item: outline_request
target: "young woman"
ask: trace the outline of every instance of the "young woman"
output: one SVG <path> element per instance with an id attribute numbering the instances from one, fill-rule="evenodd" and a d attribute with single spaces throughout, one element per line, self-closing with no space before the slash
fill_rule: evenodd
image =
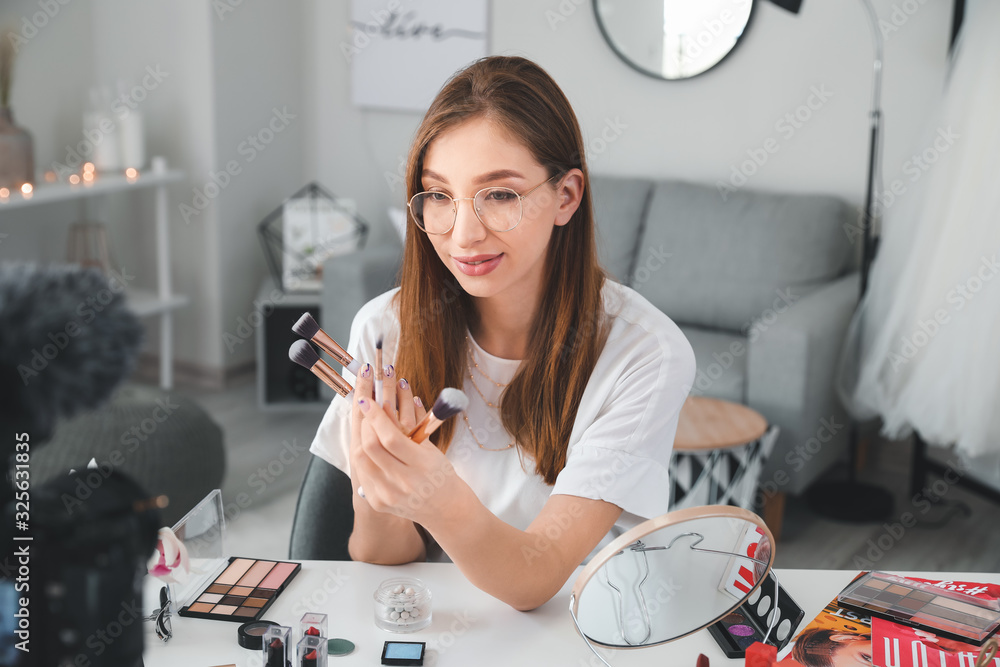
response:
<path id="1" fill-rule="evenodd" d="M 326 413 L 310 451 L 349 474 L 353 483 L 355 520 L 349 547 L 353 559 L 388 564 L 449 557 L 476 586 L 518 609 L 533 609 L 550 599 L 591 552 L 635 524 L 668 511 L 668 464 L 680 410 L 694 379 L 693 350 L 675 323 L 632 290 L 606 278 L 597 260 L 594 222 L 581 132 L 569 102 L 554 81 L 534 63 L 518 57 L 488 57 L 457 73 L 439 92 L 419 128 L 407 162 L 409 217 L 399 288 L 373 299 L 355 315 L 348 350 L 358 359 L 374 361 L 376 340 L 384 338 L 385 369 L 364 369 L 356 379 L 353 406 L 337 397 Z M 413 442 L 404 435 L 422 416 L 442 387 L 463 388 L 471 405 L 424 442 Z M 384 383 L 383 406 L 370 399 L 374 381 Z"/>

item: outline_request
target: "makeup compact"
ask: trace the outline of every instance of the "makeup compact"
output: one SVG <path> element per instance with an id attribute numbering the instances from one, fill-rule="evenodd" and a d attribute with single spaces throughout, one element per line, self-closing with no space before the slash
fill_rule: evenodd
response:
<path id="1" fill-rule="evenodd" d="M 173 532 L 184 544 L 189 556 L 190 574 L 182 582 L 171 584 L 172 610 L 181 616 L 243 623 L 259 620 L 302 567 L 299 563 L 240 557 L 226 557 L 225 552 L 225 519 L 220 490 L 214 490 L 173 527 Z"/>
<path id="2" fill-rule="evenodd" d="M 239 645 L 244 648 L 254 650 L 260 650 L 262 647 L 263 636 L 268 628 L 272 626 L 277 626 L 278 624 L 271 621 L 263 620 L 259 620 L 246 623 L 240 626 L 237 633 Z"/>
<path id="3" fill-rule="evenodd" d="M 1000 610 L 992 608 L 995 603 L 954 591 L 949 591 L 933 585 L 882 572 L 869 572 L 851 583 L 837 598 L 840 603 L 866 613 L 908 626 L 926 628 L 942 636 L 980 645 L 1000 628 Z"/>
<path id="4" fill-rule="evenodd" d="M 406 667 L 411 666 L 420 667 L 423 663 L 426 646 L 426 642 L 407 642 L 385 641 L 380 664 L 390 666 L 401 666 Z"/>
<path id="5" fill-rule="evenodd" d="M 765 580 L 741 606 L 708 628 L 709 632 L 722 649 L 728 658 L 743 658 L 748 647 L 756 642 L 768 643 L 780 650 L 787 645 L 804 616 L 804 612 L 777 582 L 770 572 Z"/>

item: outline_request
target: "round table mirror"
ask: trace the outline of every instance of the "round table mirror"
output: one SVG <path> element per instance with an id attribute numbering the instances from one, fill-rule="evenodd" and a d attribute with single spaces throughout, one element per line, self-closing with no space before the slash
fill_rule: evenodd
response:
<path id="1" fill-rule="evenodd" d="M 742 37 L 752 14 L 754 0 L 593 0 L 599 28 L 612 49 L 629 65 L 647 75 L 667 80 L 687 79 L 703 73 L 721 62 L 734 48 Z"/>
<path id="2" fill-rule="evenodd" d="M 642 523 L 617 538 L 594 557 L 583 569 L 571 590 L 570 610 L 579 631 L 588 642 L 611 648 L 635 648 L 660 644 L 678 639 L 713 624 L 741 605 L 761 584 L 773 564 L 773 537 L 761 518 L 746 510 L 727 506 L 702 506 L 672 512 Z"/>

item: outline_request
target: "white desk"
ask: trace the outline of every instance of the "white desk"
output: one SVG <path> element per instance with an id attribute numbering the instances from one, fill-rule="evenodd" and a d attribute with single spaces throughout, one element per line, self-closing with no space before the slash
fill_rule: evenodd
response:
<path id="1" fill-rule="evenodd" d="M 300 573 L 265 614 L 266 619 L 297 629 L 299 619 L 307 610 L 329 614 L 330 636 L 349 639 L 357 645 L 352 655 L 329 658 L 329 665 L 379 666 L 383 641 L 427 641 L 426 665 L 486 666 L 503 665 L 601 667 L 573 626 L 568 610 L 569 593 L 575 574 L 557 596 L 537 610 L 525 613 L 514 610 L 471 585 L 453 564 L 426 563 L 392 567 L 349 562 L 304 562 Z M 151 623 L 146 623 L 145 667 L 207 667 L 234 663 L 240 667 L 260 667 L 260 653 L 241 648 L 237 642 L 237 623 L 186 618 L 172 616 L 174 638 L 164 645 L 155 635 Z M 402 575 L 419 577 L 432 591 L 433 622 L 429 628 L 413 634 L 394 634 L 378 629 L 373 622 L 373 592 L 383 579 Z M 693 666 L 700 652 L 709 657 L 713 665 L 743 665 L 741 660 L 727 660 L 706 629 L 675 642 L 639 650 L 599 650 L 613 666 L 650 665 Z M 800 570 L 776 570 L 781 584 L 806 612 L 799 630 L 848 584 L 858 571 Z M 1000 573 L 907 573 L 930 578 L 965 580 L 1000 583 Z M 154 605 L 159 582 L 147 577 L 145 606 Z"/>

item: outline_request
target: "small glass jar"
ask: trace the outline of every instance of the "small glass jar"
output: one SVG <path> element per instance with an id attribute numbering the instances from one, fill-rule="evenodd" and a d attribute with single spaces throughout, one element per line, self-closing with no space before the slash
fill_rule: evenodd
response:
<path id="1" fill-rule="evenodd" d="M 388 579 L 382 582 L 374 593 L 374 616 L 377 627 L 395 633 L 409 633 L 429 627 L 432 619 L 431 592 L 420 579 L 401 577 Z"/>

